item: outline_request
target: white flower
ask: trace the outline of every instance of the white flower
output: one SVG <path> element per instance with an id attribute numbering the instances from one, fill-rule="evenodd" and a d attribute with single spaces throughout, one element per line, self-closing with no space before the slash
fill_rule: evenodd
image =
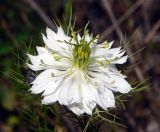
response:
<path id="1" fill-rule="evenodd" d="M 115 100 L 113 92 L 128 93 L 131 89 L 130 84 L 125 80 L 126 76 L 122 75 L 116 68 L 115 64 L 122 64 L 126 62 L 128 56 L 123 56 L 125 52 L 120 48 L 111 48 L 113 42 L 104 42 L 101 44 L 97 44 L 97 38 L 94 38 L 86 32 L 82 37 L 73 31 L 71 36 L 66 36 L 61 27 L 59 27 L 57 34 L 47 27 L 46 32 L 46 36 L 42 34 L 45 45 L 45 47 L 37 47 L 38 56 L 35 56 L 28 54 L 31 64 L 27 64 L 32 70 L 36 71 L 43 70 L 35 79 L 31 84 L 32 84 L 30 91 L 35 94 L 42 93 L 43 99 L 41 104 L 51 104 L 57 101 L 62 105 L 66 105 L 71 111 L 78 115 L 85 113 L 91 115 L 94 108 L 97 104 L 105 110 L 110 107 L 115 107 Z"/>

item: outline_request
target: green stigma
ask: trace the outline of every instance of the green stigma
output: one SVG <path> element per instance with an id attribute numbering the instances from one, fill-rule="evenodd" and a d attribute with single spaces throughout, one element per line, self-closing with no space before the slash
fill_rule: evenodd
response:
<path id="1" fill-rule="evenodd" d="M 80 45 L 76 45 L 73 50 L 73 62 L 74 66 L 80 69 L 83 69 L 87 67 L 88 66 L 91 52 L 90 48 L 88 44 L 78 44 Z"/>

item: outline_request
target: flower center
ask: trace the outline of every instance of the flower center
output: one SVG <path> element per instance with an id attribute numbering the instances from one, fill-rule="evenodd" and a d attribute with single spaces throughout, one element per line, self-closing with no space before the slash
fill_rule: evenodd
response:
<path id="1" fill-rule="evenodd" d="M 82 44 L 75 46 L 73 50 L 73 62 L 74 66 L 80 69 L 83 69 L 87 67 L 89 63 L 90 56 L 91 50 L 90 52 L 90 48 L 88 44 Z"/>

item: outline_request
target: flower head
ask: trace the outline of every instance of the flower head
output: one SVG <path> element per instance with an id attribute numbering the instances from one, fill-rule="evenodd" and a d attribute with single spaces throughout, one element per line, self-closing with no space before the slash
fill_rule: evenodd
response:
<path id="1" fill-rule="evenodd" d="M 108 43 L 107 41 L 100 44 L 97 44 L 98 37 L 93 37 L 86 31 L 82 37 L 77 33 L 73 31 L 72 32 L 71 36 L 67 36 L 63 31 L 60 26 L 57 33 L 48 28 L 46 30 L 46 36 L 42 34 L 45 45 L 44 47 L 37 47 L 38 55 L 35 56 L 28 54 L 31 64 L 27 64 L 29 68 L 35 71 L 43 70 L 35 79 L 31 84 L 32 84 L 30 91 L 35 94 L 42 93 L 43 99 L 41 104 L 51 104 L 57 101 L 62 105 L 66 105 L 71 111 L 78 115 L 85 113 L 91 115 L 94 108 L 98 105 L 105 110 L 111 107 L 115 107 L 115 100 L 113 92 L 128 93 L 131 89 L 130 84 L 125 80 L 126 76 L 122 75 L 116 68 L 115 64 L 122 64 L 126 62 L 128 56 L 123 56 L 126 52 L 120 48 L 122 47 L 115 48 L 111 48 L 113 42 Z"/>

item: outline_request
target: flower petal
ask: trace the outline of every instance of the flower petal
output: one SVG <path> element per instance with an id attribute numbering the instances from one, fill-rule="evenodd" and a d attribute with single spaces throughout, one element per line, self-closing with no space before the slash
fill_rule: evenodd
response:
<path id="1" fill-rule="evenodd" d="M 112 91 L 106 88 L 104 92 L 102 93 L 100 90 L 99 93 L 101 102 L 100 106 L 105 110 L 107 110 L 107 108 L 114 107 L 115 107 L 115 99 L 113 94 Z"/>
<path id="2" fill-rule="evenodd" d="M 42 100 L 42 104 L 44 104 L 48 105 L 54 103 L 58 100 L 58 95 L 59 91 L 56 91 L 56 92 L 51 95 L 53 96 L 45 96 Z"/>
<path id="3" fill-rule="evenodd" d="M 96 103 L 95 102 L 91 102 L 87 101 L 89 102 L 83 101 L 83 105 L 85 113 L 89 114 L 87 115 L 92 115 L 92 112 L 96 105 Z"/>
<path id="4" fill-rule="evenodd" d="M 65 74 L 65 71 L 60 71 L 53 69 L 48 69 L 50 70 L 46 70 L 38 75 L 36 78 L 31 84 L 33 84 L 30 90 L 31 92 L 35 94 L 40 94 L 38 93 L 44 92 L 43 95 L 47 95 L 52 93 L 52 92 L 56 90 L 57 87 L 61 82 L 62 81 Z"/>
<path id="5" fill-rule="evenodd" d="M 38 54 L 48 53 L 49 52 L 46 48 L 37 46 L 36 47 Z"/>
<path id="6" fill-rule="evenodd" d="M 73 113 L 74 113 L 79 116 L 84 113 L 85 113 L 84 109 L 82 104 L 75 103 L 67 106 Z"/>
<path id="7" fill-rule="evenodd" d="M 49 65 L 55 64 L 54 63 L 55 61 L 52 55 L 48 53 L 44 53 L 46 54 L 41 54 L 37 56 L 32 56 L 34 55 L 27 54 L 29 58 L 30 59 L 32 64 L 37 66 L 40 65 L 44 64 Z"/>
<path id="8" fill-rule="evenodd" d="M 127 54 L 126 56 L 116 59 L 112 61 L 109 62 L 112 64 L 122 64 L 126 62 L 128 58 Z"/>
<path id="9" fill-rule="evenodd" d="M 42 36 L 43 40 L 47 47 L 48 48 L 54 51 L 57 51 L 61 49 L 58 47 L 58 42 L 53 38 L 47 38 L 43 33 Z"/>
<path id="10" fill-rule="evenodd" d="M 61 87 L 58 97 L 59 95 L 59 100 L 58 98 L 59 103 L 63 105 L 67 105 L 71 104 L 75 102 L 74 97 L 74 93 L 73 88 L 74 78 L 70 77 L 72 78 L 69 77 L 69 79 L 65 79 L 63 83 L 62 85 L 61 83 Z"/>
<path id="11" fill-rule="evenodd" d="M 117 71 L 116 71 L 115 67 L 110 68 L 112 67 L 111 66 L 107 68 L 98 68 L 94 71 L 89 71 L 88 73 L 91 77 L 100 79 L 104 83 L 105 87 L 114 91 L 117 91 L 123 93 L 127 93 L 131 90 L 131 86 L 130 85 L 124 78 L 125 78 L 127 77 L 123 75 Z"/>
<path id="12" fill-rule="evenodd" d="M 72 69 L 72 74 L 70 76 L 66 77 L 66 78 L 62 85 L 60 86 L 62 87 L 59 93 L 59 103 L 61 104 L 68 105 L 74 103 L 81 103 L 82 101 L 82 93 L 83 95 L 82 90 L 83 86 L 82 85 L 84 80 L 83 80 L 84 78 L 82 76 L 81 70 Z"/>
<path id="13" fill-rule="evenodd" d="M 48 27 L 47 26 L 46 31 L 47 38 L 51 40 L 56 38 L 57 35 L 56 34 L 53 30 Z"/>
<path id="14" fill-rule="evenodd" d="M 131 91 L 131 89 L 132 89 L 130 84 L 123 78 L 118 76 L 112 76 L 112 77 L 114 80 L 113 87 L 111 88 L 113 91 L 117 91 L 123 93 L 129 93 L 127 92 Z"/>
<path id="15" fill-rule="evenodd" d="M 65 41 L 69 41 L 70 37 L 66 36 L 61 27 L 59 27 L 58 30 L 58 32 L 56 33 L 49 28 L 46 28 L 46 30 L 47 38 L 46 36 L 42 34 L 43 40 L 49 49 L 54 50 L 52 51 L 58 52 L 65 51 L 65 52 L 69 50 L 69 46 L 71 46 L 66 43 L 65 42 Z M 63 52 L 62 53 L 63 55 Z"/>
<path id="16" fill-rule="evenodd" d="M 52 54 L 48 53 L 42 53 L 44 54 L 40 54 L 36 56 L 35 56 L 28 54 L 27 54 L 30 60 L 33 65 L 28 64 L 28 65 L 32 70 L 36 71 L 41 70 L 54 68 L 57 69 L 61 69 L 65 70 L 69 67 L 71 67 L 71 64 L 67 62 L 69 62 L 67 58 L 63 58 L 60 60 L 55 60 L 54 56 Z"/>
<path id="17" fill-rule="evenodd" d="M 97 48 L 107 49 L 110 49 L 112 46 L 114 42 L 114 41 L 109 42 L 109 43 L 105 41 L 106 42 L 101 43 L 103 44 L 99 44 L 98 43 Z"/>

